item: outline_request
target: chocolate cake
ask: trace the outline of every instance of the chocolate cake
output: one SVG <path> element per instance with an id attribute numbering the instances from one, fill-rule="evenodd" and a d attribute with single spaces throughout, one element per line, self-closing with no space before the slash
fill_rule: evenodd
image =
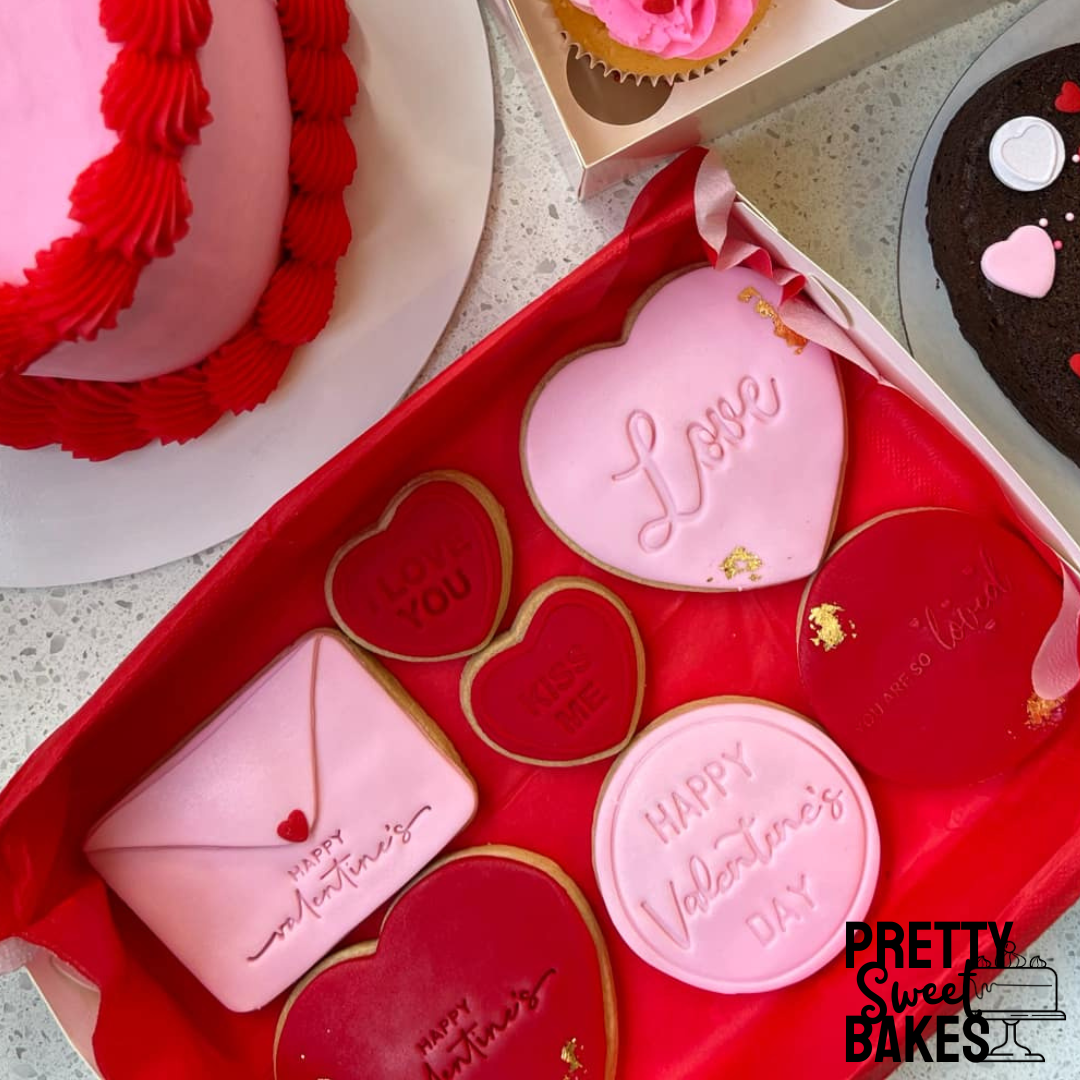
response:
<path id="1" fill-rule="evenodd" d="M 964 105 L 946 131 L 932 172 L 928 200 L 928 227 L 935 265 L 949 296 L 962 333 L 980 355 L 983 365 L 1029 423 L 1068 457 L 1080 464 L 1080 147 L 1080 45 L 1070 45 L 1019 64 L 987 83 Z"/>

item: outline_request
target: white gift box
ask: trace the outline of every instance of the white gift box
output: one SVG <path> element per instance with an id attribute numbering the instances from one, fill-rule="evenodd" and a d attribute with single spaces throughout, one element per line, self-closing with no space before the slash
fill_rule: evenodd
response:
<path id="1" fill-rule="evenodd" d="M 713 72 L 673 85 L 617 81 L 569 47 L 548 0 L 487 0 L 506 30 L 518 63 L 580 198 L 584 199 L 665 156 L 719 136 L 829 84 L 935 32 L 997 4 L 1001 0 L 774 0 L 744 48 Z"/>

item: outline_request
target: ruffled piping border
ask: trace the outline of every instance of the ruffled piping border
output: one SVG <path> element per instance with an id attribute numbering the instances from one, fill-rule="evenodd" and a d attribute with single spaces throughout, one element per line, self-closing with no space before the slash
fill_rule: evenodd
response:
<path id="1" fill-rule="evenodd" d="M 201 84 L 188 114 L 200 120 L 194 133 L 163 132 L 163 125 L 128 124 L 112 154 L 146 152 L 149 139 L 157 167 L 176 173 L 165 185 L 183 196 L 168 229 L 112 231 L 113 247 L 100 246 L 85 222 L 79 235 L 56 244 L 38 258 L 39 265 L 59 248 L 72 250 L 93 273 L 81 280 L 105 285 L 89 303 L 51 306 L 21 294 L 36 291 L 32 270 L 27 288 L 0 287 L 0 444 L 27 450 L 57 444 L 77 458 L 102 461 L 153 442 L 183 443 L 204 433 L 226 413 L 240 414 L 262 404 L 276 388 L 297 347 L 316 338 L 329 320 L 336 287 L 336 264 L 348 249 L 352 234 L 343 196 L 356 170 L 356 151 L 345 125 L 358 95 L 358 79 L 344 48 L 349 36 L 349 12 L 344 0 L 278 0 L 278 13 L 286 46 L 288 87 L 294 116 L 290 158 L 291 194 L 283 231 L 281 261 L 246 327 L 200 362 L 173 373 L 128 384 L 22 375 L 27 365 L 65 339 L 92 338 L 98 330 L 114 326 L 118 312 L 131 304 L 138 276 L 151 258 L 169 254 L 186 231 L 191 210 L 180 166 L 182 152 L 210 118 Z M 192 104 L 190 76 L 195 54 L 210 32 L 208 0 L 102 0 L 102 23 L 111 39 L 122 45 L 114 70 L 129 52 L 156 55 L 164 63 L 187 63 L 187 103 Z M 73 202 L 85 177 L 110 159 L 110 155 L 91 166 L 76 184 Z M 68 268 L 64 289 L 80 284 Z M 103 91 L 103 109 L 109 109 L 109 78 Z M 95 200 L 106 209 L 124 199 Z"/>

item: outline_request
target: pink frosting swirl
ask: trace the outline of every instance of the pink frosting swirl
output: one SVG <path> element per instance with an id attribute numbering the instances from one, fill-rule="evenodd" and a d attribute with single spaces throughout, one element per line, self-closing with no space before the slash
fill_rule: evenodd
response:
<path id="1" fill-rule="evenodd" d="M 668 59 L 705 59 L 723 52 L 735 44 L 755 13 L 759 0 L 571 0 L 578 7 L 602 20 L 613 39 L 627 46 Z"/>

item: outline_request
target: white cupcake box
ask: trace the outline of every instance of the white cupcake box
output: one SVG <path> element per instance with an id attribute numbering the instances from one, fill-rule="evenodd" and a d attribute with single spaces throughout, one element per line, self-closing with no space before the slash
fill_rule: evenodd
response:
<path id="1" fill-rule="evenodd" d="M 506 28 L 518 64 L 543 115 L 579 198 L 585 199 L 663 157 L 725 133 L 800 98 L 914 42 L 998 4 L 1002 0 L 774 0 L 744 48 L 717 69 L 677 84 L 619 81 L 569 47 L 549 0 L 486 0 Z"/>

